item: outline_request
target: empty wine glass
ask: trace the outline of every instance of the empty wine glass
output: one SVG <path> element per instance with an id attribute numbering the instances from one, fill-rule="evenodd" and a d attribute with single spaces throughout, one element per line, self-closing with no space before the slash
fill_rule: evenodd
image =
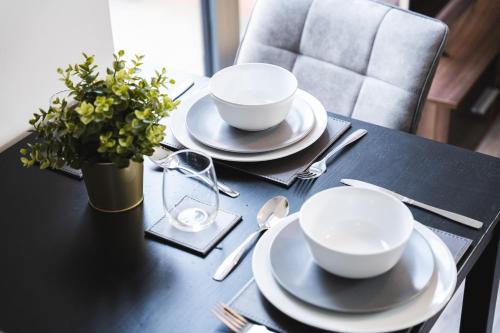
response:
<path id="1" fill-rule="evenodd" d="M 210 224 L 214 222 L 218 209 L 219 201 L 216 175 L 212 160 L 210 157 L 202 153 L 191 150 L 181 150 L 172 154 L 161 163 L 164 169 L 163 178 L 163 202 L 164 208 L 170 223 L 175 227 L 184 231 L 195 232 L 207 228 Z"/>

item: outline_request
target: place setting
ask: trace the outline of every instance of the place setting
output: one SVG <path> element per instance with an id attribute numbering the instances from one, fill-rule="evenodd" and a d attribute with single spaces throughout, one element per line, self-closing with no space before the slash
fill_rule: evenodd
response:
<path id="1" fill-rule="evenodd" d="M 163 145 L 174 150 L 186 148 L 195 150 L 211 156 L 216 162 L 288 187 L 293 183 L 299 173 L 303 172 L 337 140 L 350 126 L 350 122 L 331 116 L 314 96 L 298 88 L 297 80 L 292 73 L 278 66 L 260 63 L 247 63 L 228 67 L 216 73 L 210 80 L 207 88 L 201 89 L 186 99 L 167 121 L 168 130 Z"/>
<path id="2" fill-rule="evenodd" d="M 228 309 L 275 332 L 297 332 L 318 330 L 347 332 L 373 332 L 375 326 L 377 332 L 387 332 L 400 330 L 419 324 L 439 312 L 447 303 L 455 290 L 457 275 L 456 264 L 470 244 L 470 240 L 425 226 L 414 219 L 409 209 L 399 200 L 378 190 L 352 187 L 334 187 L 315 194 L 304 203 L 299 212 L 274 221 L 274 226 L 265 232 L 255 247 L 252 259 L 253 277 L 227 305 Z"/>

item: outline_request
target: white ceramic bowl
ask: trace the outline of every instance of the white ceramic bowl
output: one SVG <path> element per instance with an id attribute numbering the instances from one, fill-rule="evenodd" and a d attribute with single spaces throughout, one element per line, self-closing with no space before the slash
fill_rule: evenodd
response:
<path id="1" fill-rule="evenodd" d="M 331 273 L 348 278 L 367 278 L 379 275 L 391 269 L 398 261 L 413 231 L 414 223 L 413 217 L 409 209 L 398 200 L 384 193 L 374 190 L 349 187 L 336 187 L 319 192 L 307 200 L 303 205 L 300 211 L 300 225 L 315 261 L 319 266 Z"/>
<path id="2" fill-rule="evenodd" d="M 284 120 L 291 108 L 298 85 L 296 78 L 291 72 L 279 66 L 262 63 L 248 63 L 231 66 L 223 69 L 213 75 L 209 82 L 209 91 L 222 119 L 232 126 L 243 130 L 252 131 L 264 130 L 277 125 Z"/>

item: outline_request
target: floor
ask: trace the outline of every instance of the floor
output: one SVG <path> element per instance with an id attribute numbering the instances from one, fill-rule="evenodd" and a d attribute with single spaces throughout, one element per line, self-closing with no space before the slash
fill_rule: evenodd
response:
<path id="1" fill-rule="evenodd" d="M 114 41 L 116 49 L 124 49 L 131 53 L 137 53 L 146 54 L 145 63 L 161 64 L 170 68 L 174 68 L 192 73 L 203 75 L 203 63 L 201 21 L 199 0 L 186 0 L 182 1 L 168 0 L 110 0 L 110 7 Z M 463 292 L 462 285 L 441 316 L 431 332 L 436 333 L 455 333 L 459 331 L 459 323 Z M 477 147 L 477 151 L 494 156 L 500 157 L 500 114 L 486 136 L 482 139 Z M 249 9 L 254 0 L 240 0 L 240 15 L 245 21 L 248 17 Z M 497 312 L 493 332 L 500 332 L 500 296 L 497 302 Z M 461 145 L 473 150 L 477 144 L 478 138 L 474 138 Z M 470 124 L 470 119 L 467 119 L 466 123 Z M 490 118 L 486 121 L 490 123 Z"/>

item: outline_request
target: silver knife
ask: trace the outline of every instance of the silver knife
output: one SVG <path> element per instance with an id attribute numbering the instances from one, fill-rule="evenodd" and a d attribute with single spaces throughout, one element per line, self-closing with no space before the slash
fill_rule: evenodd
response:
<path id="1" fill-rule="evenodd" d="M 365 188 L 377 190 L 381 191 L 394 197 L 406 204 L 418 207 L 434 213 L 449 219 L 463 224 L 473 228 L 478 229 L 482 228 L 483 223 L 477 220 L 467 217 L 463 215 L 438 208 L 429 205 L 412 199 L 404 196 L 395 192 L 389 190 L 372 184 L 357 180 L 351 179 L 341 179 L 341 183 L 351 186 L 361 188 Z"/>

